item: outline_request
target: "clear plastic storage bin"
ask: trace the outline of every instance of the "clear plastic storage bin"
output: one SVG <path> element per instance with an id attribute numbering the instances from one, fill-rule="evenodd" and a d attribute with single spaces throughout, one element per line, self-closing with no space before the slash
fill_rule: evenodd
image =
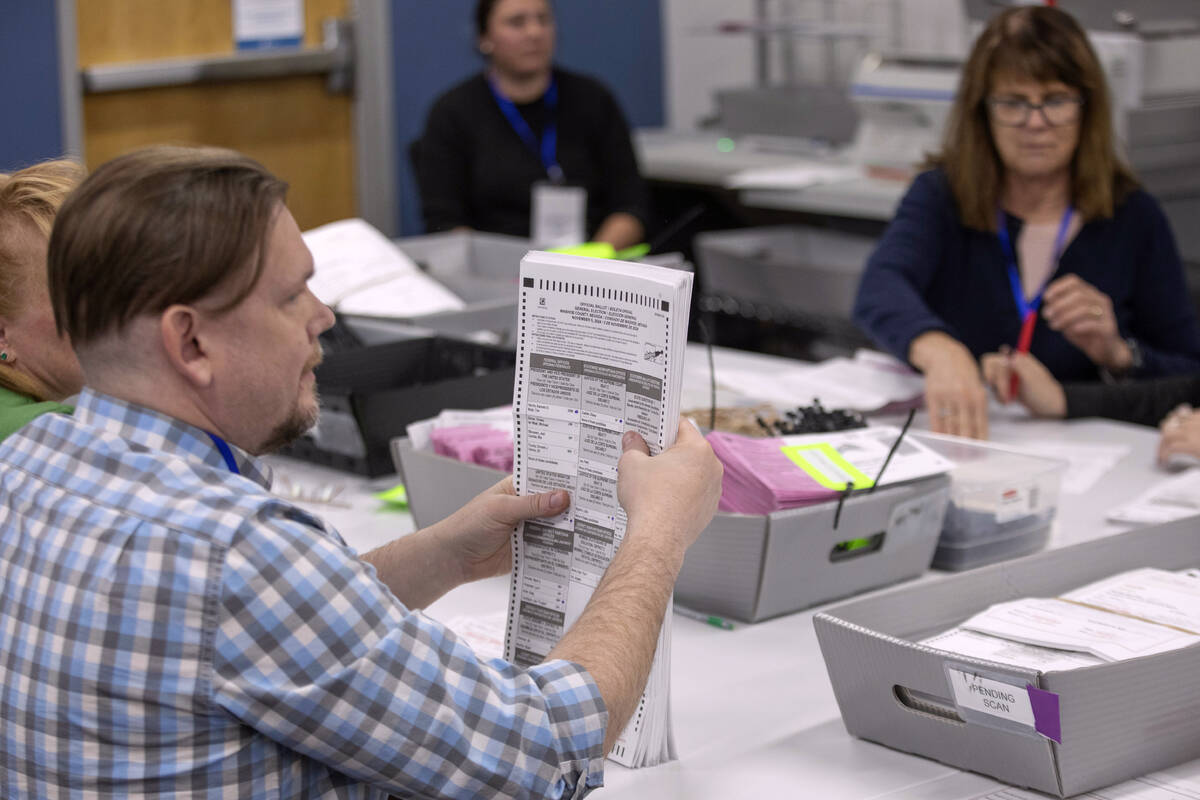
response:
<path id="1" fill-rule="evenodd" d="M 932 565 L 936 568 L 951 570 L 968 569 L 1036 552 L 1046 545 L 1057 508 L 1061 478 L 1067 467 L 1065 461 L 985 442 L 921 432 L 910 434 L 956 464 L 951 474 L 950 502 Z"/>

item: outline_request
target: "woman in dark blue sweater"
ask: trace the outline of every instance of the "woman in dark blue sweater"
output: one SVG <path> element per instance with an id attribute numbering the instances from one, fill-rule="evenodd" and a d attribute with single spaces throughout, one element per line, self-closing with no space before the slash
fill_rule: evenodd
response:
<path id="1" fill-rule="evenodd" d="M 865 270 L 854 312 L 857 323 L 885 348 L 925 372 L 926 400 L 934 430 L 983 438 L 987 432 L 987 395 L 977 359 L 1007 348 L 1030 351 L 1061 381 L 1095 381 L 1102 377 L 1169 375 L 1200 370 L 1200 330 L 1189 300 L 1180 258 L 1164 214 L 1115 155 L 1107 88 L 1103 72 L 1082 30 L 1068 14 L 1051 7 L 1018 7 L 999 14 L 979 37 L 966 65 L 941 154 L 911 186 Z"/>

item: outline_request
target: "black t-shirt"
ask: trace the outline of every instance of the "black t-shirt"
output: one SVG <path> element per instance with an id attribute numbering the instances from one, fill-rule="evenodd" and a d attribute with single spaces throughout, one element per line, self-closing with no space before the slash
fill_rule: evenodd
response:
<path id="1" fill-rule="evenodd" d="M 533 183 L 549 179 L 539 155 L 527 146 L 500 109 L 482 73 L 453 87 L 435 102 L 414 155 L 426 228 L 429 233 L 464 226 L 479 230 L 528 237 L 530 233 L 530 194 Z M 555 115 L 557 126 L 557 159 L 568 184 L 584 187 L 588 192 L 587 233 L 592 236 L 606 217 L 615 212 L 627 212 L 647 224 L 647 192 L 638 172 L 627 123 L 612 94 L 596 80 L 556 68 L 558 99 Z M 543 99 L 516 107 L 539 139 L 550 119 Z"/>

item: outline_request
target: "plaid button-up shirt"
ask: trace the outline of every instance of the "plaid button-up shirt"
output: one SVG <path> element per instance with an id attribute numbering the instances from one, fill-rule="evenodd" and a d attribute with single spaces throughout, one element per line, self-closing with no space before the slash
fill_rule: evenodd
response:
<path id="1" fill-rule="evenodd" d="M 405 796 L 578 796 L 602 782 L 606 710 L 591 678 L 581 668 L 561 660 L 522 670 L 498 660 L 483 661 L 442 625 L 404 607 L 332 529 L 310 514 L 270 494 L 268 468 L 235 448 L 236 475 L 206 433 L 172 418 L 85 389 L 74 415 L 45 414 L 0 444 L 0 793 L 4 798 L 381 798 L 390 792 Z"/>

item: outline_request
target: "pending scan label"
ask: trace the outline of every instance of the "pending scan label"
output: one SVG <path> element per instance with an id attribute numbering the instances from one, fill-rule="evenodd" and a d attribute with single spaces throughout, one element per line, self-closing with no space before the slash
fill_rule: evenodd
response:
<path id="1" fill-rule="evenodd" d="M 983 713 L 1034 730 L 1035 720 L 1030 697 L 1025 687 L 1013 685 L 954 668 L 946 668 L 956 703 L 960 708 Z"/>

